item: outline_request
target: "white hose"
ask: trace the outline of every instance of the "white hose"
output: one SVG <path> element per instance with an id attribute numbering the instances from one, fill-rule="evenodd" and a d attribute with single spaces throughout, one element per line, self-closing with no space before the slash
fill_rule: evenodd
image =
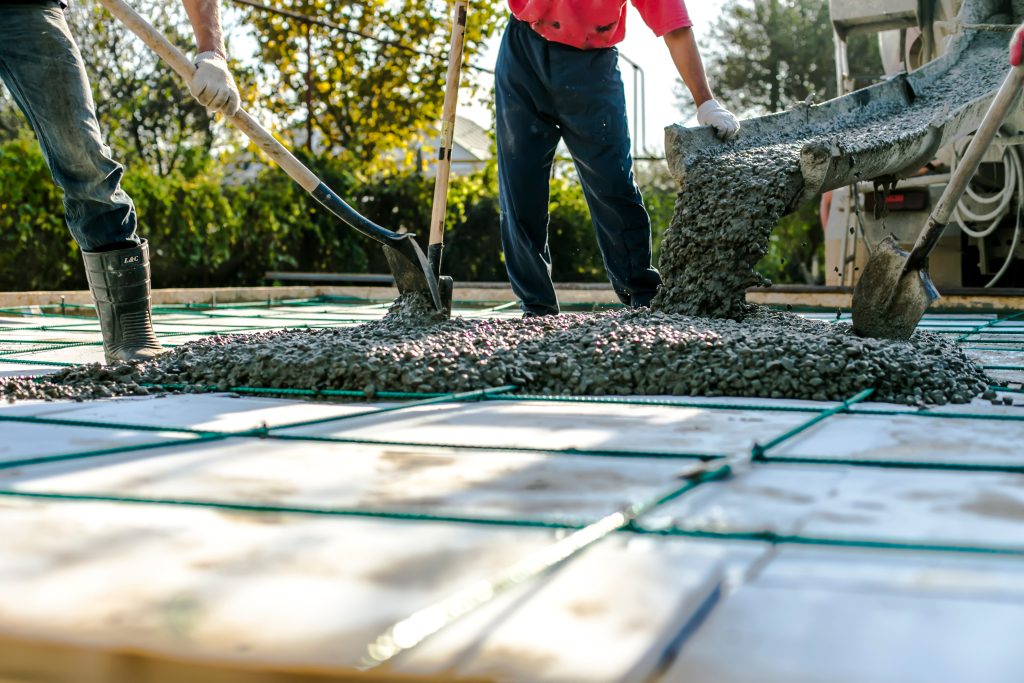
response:
<path id="1" fill-rule="evenodd" d="M 1016 225 L 1014 233 L 1007 257 L 1003 265 L 991 281 L 983 286 L 986 288 L 991 288 L 1001 279 L 1008 269 L 1014 258 L 1015 251 L 1020 235 L 1022 220 L 1022 207 L 1024 207 L 1024 201 L 1019 201 L 1018 205 Z M 1022 182 L 1022 190 L 1024 190 L 1024 182 Z"/>
<path id="2" fill-rule="evenodd" d="M 1017 214 L 1014 235 L 1007 257 L 999 271 L 984 287 L 991 288 L 1003 277 L 1014 259 L 1015 249 L 1019 239 L 1022 225 L 1022 209 L 1024 209 L 1024 164 L 1016 147 L 1008 144 L 1003 152 L 1004 176 L 1004 184 L 1002 189 L 990 196 L 983 196 L 975 192 L 969 184 L 965 193 L 974 202 L 981 205 L 983 212 L 976 212 L 966 205 L 962 197 L 953 213 L 954 218 L 963 232 L 973 238 L 982 239 L 994 233 L 1008 213 L 1011 200 L 1017 196 Z M 989 224 L 985 229 L 973 230 L 966 225 L 966 220 L 976 224 Z M 960 153 L 955 148 L 951 172 L 954 172 L 960 160 Z"/>
<path id="3" fill-rule="evenodd" d="M 965 194 L 982 207 L 981 211 L 975 211 L 968 207 L 962 197 L 952 215 L 962 230 L 971 237 L 980 239 L 991 235 L 1009 212 L 1009 205 L 1014 196 L 1024 196 L 1024 169 L 1015 147 L 1007 146 L 1004 151 L 1003 158 L 1005 172 L 1004 187 L 991 196 L 983 196 L 977 193 L 968 185 Z M 976 224 L 989 224 L 983 230 L 975 230 L 966 226 L 966 220 Z M 953 172 L 959 163 L 959 154 L 954 152 Z"/>

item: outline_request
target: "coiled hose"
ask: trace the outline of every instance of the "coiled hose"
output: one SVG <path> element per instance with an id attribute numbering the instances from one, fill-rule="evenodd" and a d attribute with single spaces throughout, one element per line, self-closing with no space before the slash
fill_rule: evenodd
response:
<path id="1" fill-rule="evenodd" d="M 991 288 L 1004 276 L 1013 260 L 1016 246 L 1020 236 L 1024 203 L 1024 163 L 1016 146 L 1007 145 L 1004 150 L 1003 156 L 1004 172 L 1004 187 L 994 194 L 985 196 L 978 193 L 968 184 L 965 194 L 953 212 L 953 216 L 962 231 L 970 237 L 982 239 L 993 234 L 1010 210 L 1011 201 L 1017 196 L 1017 215 L 1013 241 L 1006 259 L 998 272 L 984 287 Z M 955 170 L 960 161 L 960 152 L 955 150 L 951 173 Z M 967 221 L 976 225 L 988 224 L 986 228 L 977 231 L 967 226 Z M 965 202 L 966 197 L 981 208 L 976 211 L 967 206 Z"/>

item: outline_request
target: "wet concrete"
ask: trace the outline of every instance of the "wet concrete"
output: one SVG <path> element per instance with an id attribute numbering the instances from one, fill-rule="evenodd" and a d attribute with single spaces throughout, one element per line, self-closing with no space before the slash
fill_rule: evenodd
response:
<path id="1" fill-rule="evenodd" d="M 698 144 L 702 138 L 689 138 L 695 145 L 672 156 L 677 167 L 671 169 L 675 177 L 683 179 L 674 217 L 664 237 L 659 265 L 665 284 L 652 305 L 665 312 L 740 320 L 746 313 L 745 289 L 770 284 L 754 267 L 767 254 L 771 232 L 785 214 L 797 207 L 806 190 L 801 168 L 801 155 L 817 154 L 824 162 L 837 157 L 854 164 L 859 159 L 884 157 L 889 164 L 896 160 L 912 171 L 929 159 L 914 159 L 923 144 L 947 115 L 997 90 L 1007 72 L 1005 33 L 976 35 L 967 48 L 941 76 L 911 80 L 913 102 L 908 107 L 901 98 L 882 98 L 831 118 L 812 118 L 799 109 L 774 119 L 788 124 L 762 127 L 757 135 L 749 131 L 732 143 Z"/>
<path id="2" fill-rule="evenodd" d="M 1010 8 L 1012 11 L 1012 22 L 1019 24 L 1024 21 L 1024 0 L 1010 0 Z"/>
<path id="3" fill-rule="evenodd" d="M 129 363 L 120 362 L 110 367 L 97 364 L 84 365 L 71 370 L 37 378 L 27 377 L 0 377 L 0 401 L 11 403 L 20 400 L 85 400 L 126 396 L 143 396 L 152 393 L 149 389 L 141 386 L 132 378 L 137 376 L 137 370 Z M 76 378 L 71 381 L 66 381 L 63 376 L 66 372 L 71 372 Z"/>
<path id="4" fill-rule="evenodd" d="M 877 389 L 876 399 L 914 404 L 964 402 L 985 390 L 985 375 L 951 340 L 921 331 L 909 342 L 866 341 L 853 334 L 849 324 L 806 320 L 792 314 L 757 308 L 741 322 L 632 310 L 526 319 L 448 320 L 426 324 L 399 314 L 352 328 L 287 331 L 222 337 L 189 343 L 149 362 L 136 365 L 82 366 L 58 372 L 46 384 L 31 383 L 34 394 L 53 390 L 56 397 L 145 393 L 142 383 L 181 384 L 225 391 L 237 386 L 368 391 L 451 392 L 513 384 L 525 392 L 546 394 L 743 396 L 843 400 L 870 386 Z M 25 382 L 0 385 L 3 395 L 20 397 Z"/>
<path id="5" fill-rule="evenodd" d="M 744 295 L 748 288 L 771 285 L 770 281 L 756 271 L 755 266 L 768 252 L 771 233 L 803 187 L 799 167 L 799 145 L 775 145 L 768 148 L 747 149 L 697 160 L 689 165 L 686 185 L 680 193 L 672 223 L 663 238 L 659 267 L 665 283 L 653 303 L 655 309 L 678 314 L 741 319 L 748 310 Z"/>

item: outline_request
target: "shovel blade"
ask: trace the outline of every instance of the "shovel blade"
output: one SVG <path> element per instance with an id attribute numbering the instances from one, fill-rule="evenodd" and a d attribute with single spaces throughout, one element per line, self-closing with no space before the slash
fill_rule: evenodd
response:
<path id="1" fill-rule="evenodd" d="M 450 317 L 454 290 L 454 282 L 452 277 L 448 276 L 441 276 L 438 280 L 438 286 L 441 303 L 443 307 L 443 312 Z"/>
<path id="2" fill-rule="evenodd" d="M 427 297 L 438 312 L 448 314 L 440 293 L 437 280 L 433 275 L 425 255 L 411 234 L 405 234 L 399 239 L 391 240 L 390 244 L 384 245 L 384 252 L 395 280 L 396 287 L 401 294 L 421 293 Z"/>
<path id="3" fill-rule="evenodd" d="M 890 236 L 880 242 L 872 253 L 863 271 L 853 294 L 852 314 L 854 331 L 860 336 L 884 339 L 908 340 L 931 304 L 940 297 L 926 270 L 922 269 L 905 270 L 909 253 L 900 248 L 894 238 Z"/>

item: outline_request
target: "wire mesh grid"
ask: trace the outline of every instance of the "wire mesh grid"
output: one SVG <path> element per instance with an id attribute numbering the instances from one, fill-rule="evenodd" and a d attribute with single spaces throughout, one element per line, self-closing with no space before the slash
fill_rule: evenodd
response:
<path id="1" fill-rule="evenodd" d="M 62 427 L 154 434 L 129 444 L 9 458 L 0 463 L 0 471 L 8 473 L 64 462 L 101 463 L 110 456 L 157 451 L 181 454 L 215 443 L 236 443 L 256 439 L 279 445 L 282 453 L 299 443 L 401 448 L 431 452 L 439 449 L 456 458 L 474 458 L 485 452 L 534 454 L 541 457 L 620 458 L 636 461 L 679 461 L 683 475 L 652 498 L 632 503 L 638 513 L 612 531 L 620 533 L 805 546 L 856 548 L 900 552 L 936 552 L 1024 558 L 1024 546 L 912 538 L 834 536 L 784 532 L 771 528 L 732 530 L 681 522 L 649 524 L 647 520 L 662 507 L 706 486 L 755 469 L 800 465 L 823 467 L 1024 475 L 1024 459 L 988 461 L 966 450 L 958 457 L 932 458 L 926 453 L 903 459 L 785 453 L 785 446 L 798 436 L 829 425 L 844 416 L 982 423 L 995 430 L 1006 424 L 1024 424 L 1024 410 L 993 410 L 977 403 L 965 408 L 917 409 L 904 406 L 865 405 L 874 390 L 866 390 L 840 403 L 820 404 L 759 399 L 693 399 L 666 397 L 535 396 L 518 393 L 513 385 L 446 394 L 380 393 L 369 396 L 359 391 L 231 387 L 233 393 L 293 398 L 324 397 L 335 399 L 387 401 L 329 416 L 233 431 L 164 424 L 131 423 L 0 412 L 0 421 L 43 430 Z M 776 427 L 758 434 L 752 446 L 740 452 L 704 452 L 688 449 L 684 437 L 678 449 L 564 448 L 527 445 L 373 438 L 346 432 L 346 426 L 365 418 L 399 417 L 428 406 L 457 408 L 469 405 L 617 405 L 626 408 L 658 407 L 673 410 L 691 409 L 713 413 L 765 413 L 796 416 L 797 422 L 781 431 Z M 128 505 L 211 508 L 253 514 L 288 514 L 555 529 L 569 533 L 585 531 L 603 520 L 563 520 L 546 515 L 483 515 L 372 506 L 333 506 L 181 496 L 155 496 L 35 489 L 12 484 L 0 489 L 0 497 L 65 502 L 100 501 Z M 172 344 L 178 339 L 276 329 L 349 326 L 380 317 L 384 309 L 376 304 L 315 299 L 289 302 L 212 307 L 159 307 L 154 314 L 159 337 Z M 1011 406 L 1024 390 L 1024 314 L 1009 315 L 928 316 L 920 327 L 955 338 L 969 353 L 984 359 L 985 367 L 1006 385 L 992 388 Z M 75 347 L 99 347 L 98 332 L 90 319 L 53 310 L 0 310 L 1 319 L 20 323 L 6 327 L 8 338 L 0 338 L 0 363 L 39 365 L 72 363 L 46 360 L 54 351 Z M 463 311 L 468 315 L 505 315 L 506 307 Z M 332 426 L 329 434 L 302 432 L 313 426 Z M 67 335 L 95 335 L 95 339 L 72 341 Z"/>

